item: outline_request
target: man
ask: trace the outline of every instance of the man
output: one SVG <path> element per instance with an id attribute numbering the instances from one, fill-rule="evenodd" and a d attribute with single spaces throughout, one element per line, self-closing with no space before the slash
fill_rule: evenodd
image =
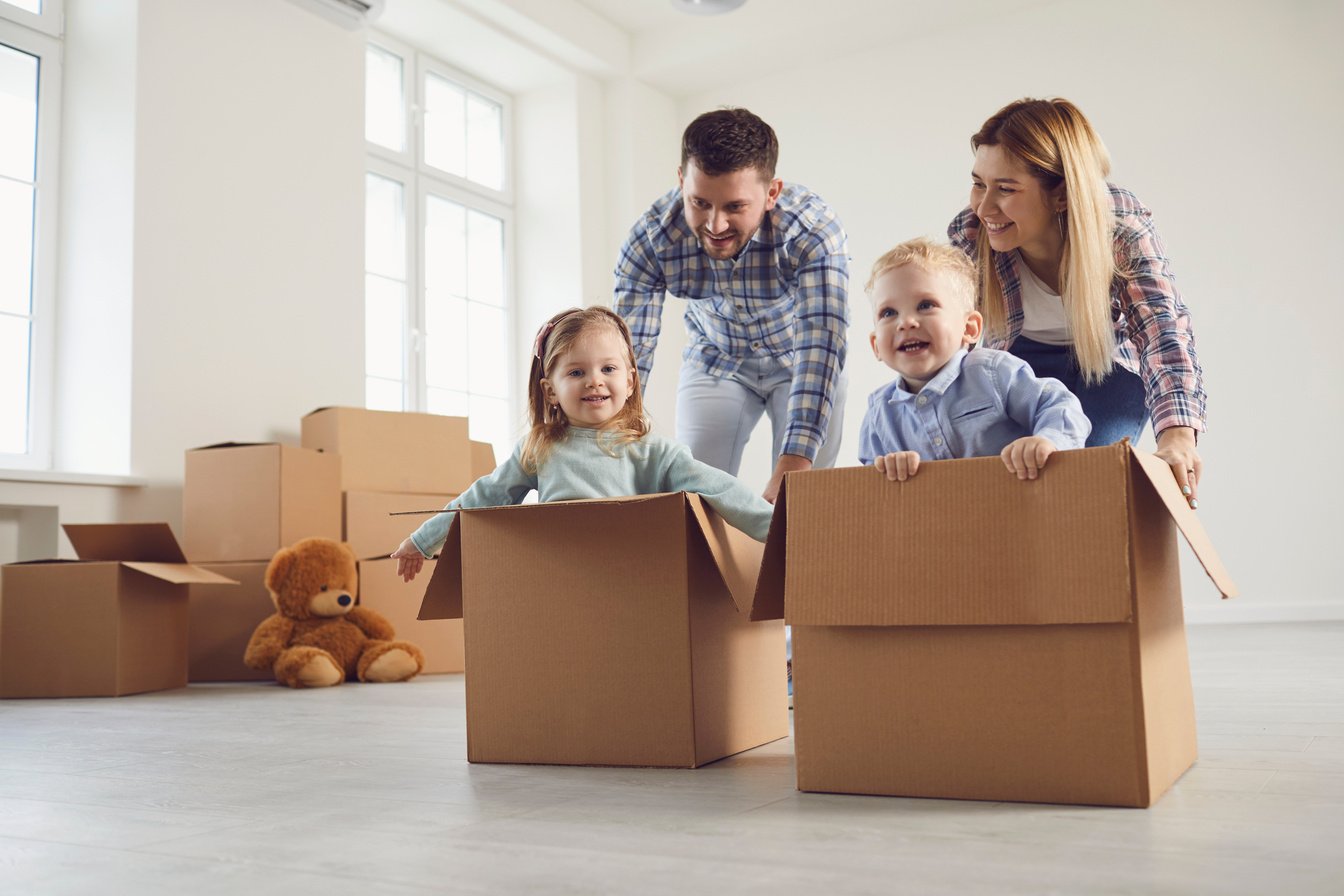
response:
<path id="1" fill-rule="evenodd" d="M 664 195 L 636 222 L 623 246 L 615 273 L 614 308 L 631 326 L 641 378 L 647 383 L 659 334 L 664 296 L 669 293 L 688 300 L 685 321 L 689 338 L 678 387 L 676 434 L 697 459 L 736 475 L 746 441 L 763 412 L 772 423 L 774 470 L 763 496 L 773 503 L 785 472 L 832 466 L 838 454 L 843 413 L 848 315 L 848 262 L 846 234 L 832 210 L 814 193 L 774 177 L 779 145 L 771 127 L 746 109 L 722 109 L 700 115 L 684 131 L 677 188 Z"/>

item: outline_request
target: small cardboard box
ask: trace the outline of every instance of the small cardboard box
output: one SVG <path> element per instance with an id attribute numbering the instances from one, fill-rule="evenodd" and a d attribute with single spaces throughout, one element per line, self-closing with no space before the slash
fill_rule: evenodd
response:
<path id="1" fill-rule="evenodd" d="M 188 586 L 189 604 L 189 680 L 195 682 L 272 680 L 271 670 L 254 670 L 244 665 L 243 656 L 247 645 L 257 626 L 276 610 L 265 584 L 265 571 L 269 562 L 253 561 L 239 563 L 200 564 L 200 568 L 237 581 L 240 585 L 226 587 L 215 584 L 193 584 Z"/>
<path id="2" fill-rule="evenodd" d="M 340 455 L 342 461 L 341 488 L 347 491 L 460 494 L 474 481 L 467 418 L 418 413 L 380 411 L 346 407 L 327 407 L 310 412 L 301 420 L 301 441 L 304 447 Z"/>
<path id="3" fill-rule="evenodd" d="M 456 495 L 448 494 L 411 494 L 380 492 L 349 491 L 344 494 L 344 538 L 359 559 L 385 558 L 400 545 L 426 517 L 390 514 L 427 510 L 444 506 Z"/>
<path id="4" fill-rule="evenodd" d="M 54 697 L 115 696 L 182 687 L 188 682 L 188 602 L 186 585 L 207 582 L 230 584 L 231 580 L 188 563 L 167 524 L 63 525 L 80 561 L 37 561 L 5 565 L 0 586 L 0 697 Z"/>
<path id="5" fill-rule="evenodd" d="M 872 467 L 790 474 L 778 499 L 752 618 L 785 618 L 792 625 L 797 782 L 803 791 L 1149 807 L 1196 759 L 1195 721 L 1181 601 L 1176 532 L 1179 527 L 1221 594 L 1231 597 L 1236 590 L 1165 463 L 1125 444 L 1057 453 L 1037 481 L 1019 482 L 996 457 L 928 463 L 906 482 L 889 482 Z"/>
<path id="6" fill-rule="evenodd" d="M 421 619 L 465 618 L 468 761 L 590 765 L 695 767 L 788 735 L 783 629 L 781 622 L 752 623 L 746 618 L 763 547 L 725 524 L 698 496 L 677 493 L 621 499 L 551 503 L 465 511 L 456 516 L 420 610 Z"/>
<path id="7" fill-rule="evenodd" d="M 229 562 L 269 560 L 277 550 L 305 537 L 341 538 L 341 458 L 294 445 L 222 443 L 186 451 L 183 498 L 184 548 L 193 562 Z"/>
<path id="8" fill-rule="evenodd" d="M 420 648 L 425 657 L 424 674 L 460 673 L 465 670 L 462 619 L 444 619 L 422 620 L 418 618 L 423 592 L 423 583 L 431 579 L 437 561 L 428 560 L 419 575 L 424 578 L 421 582 L 405 583 L 397 573 L 397 561 L 392 559 L 363 560 L 359 564 L 359 605 L 377 611 L 391 623 L 399 640 L 409 641 Z"/>
<path id="9" fill-rule="evenodd" d="M 470 444 L 472 476 L 474 481 L 493 472 L 496 467 L 493 446 L 489 443 L 472 440 Z"/>

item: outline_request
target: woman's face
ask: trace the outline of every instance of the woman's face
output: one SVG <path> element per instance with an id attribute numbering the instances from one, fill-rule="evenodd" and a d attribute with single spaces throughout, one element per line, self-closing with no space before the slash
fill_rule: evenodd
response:
<path id="1" fill-rule="evenodd" d="M 1007 252 L 1017 248 L 1030 258 L 1058 262 L 1062 258 L 1063 242 L 1062 218 L 1058 214 L 1066 209 L 1063 183 L 1049 192 L 1023 163 L 997 145 L 982 145 L 976 150 L 969 204 L 980 220 L 994 251 Z"/>

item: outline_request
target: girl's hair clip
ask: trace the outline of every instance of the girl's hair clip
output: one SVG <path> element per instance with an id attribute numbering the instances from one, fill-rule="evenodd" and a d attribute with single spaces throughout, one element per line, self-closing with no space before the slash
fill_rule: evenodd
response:
<path id="1" fill-rule="evenodd" d="M 533 351 L 534 357 L 538 360 L 543 360 L 543 354 L 546 340 L 554 326 L 556 321 L 552 319 L 544 325 L 539 332 L 534 342 Z"/>

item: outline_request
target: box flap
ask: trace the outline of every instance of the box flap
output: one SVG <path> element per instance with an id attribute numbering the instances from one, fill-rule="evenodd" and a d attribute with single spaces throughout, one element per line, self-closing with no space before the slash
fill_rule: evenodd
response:
<path id="1" fill-rule="evenodd" d="M 238 585 L 238 581 L 200 567 L 187 564 L 125 561 L 122 565 L 142 573 L 175 584 L 225 584 Z"/>
<path id="2" fill-rule="evenodd" d="M 751 612 L 763 546 L 744 533 L 731 526 L 697 494 L 685 493 L 690 528 L 699 532 L 712 558 L 714 567 L 727 589 L 739 613 L 745 617 Z"/>
<path id="3" fill-rule="evenodd" d="M 1130 478 L 1127 445 L 1057 452 L 1037 481 L 1018 481 L 997 457 L 927 462 L 906 482 L 889 481 L 873 466 L 801 472 L 789 475 L 786 537 L 785 620 L 791 624 L 888 626 L 1081 624 L 1131 622 L 1134 615 L 1127 498 Z"/>
<path id="4" fill-rule="evenodd" d="M 270 442 L 252 442 L 224 441 L 205 445 L 194 448 L 188 449 L 188 451 L 205 451 L 217 449 L 221 449 L 264 446 L 276 446 L 280 443 Z"/>
<path id="5" fill-rule="evenodd" d="M 1158 457 L 1131 447 L 1130 451 L 1136 470 L 1142 472 L 1142 479 L 1152 486 L 1208 575 L 1224 599 L 1238 596 L 1238 590 L 1214 548 L 1195 511 L 1190 508 L 1177 483 L 1169 465 Z"/>
<path id="6" fill-rule="evenodd" d="M 788 481 L 793 472 L 785 475 L 777 496 L 759 571 L 749 618 L 754 621 L 772 619 L 782 619 L 784 615 L 786 546 L 787 494 Z"/>
<path id="7" fill-rule="evenodd" d="M 463 615 L 461 538 L 461 514 L 457 513 L 454 518 L 429 580 L 417 618 L 421 620 L 438 619 L 462 619 Z"/>
<path id="8" fill-rule="evenodd" d="M 63 524 L 63 528 L 80 560 L 130 561 L 186 564 L 186 557 L 166 522 L 150 523 L 96 524 Z"/>

